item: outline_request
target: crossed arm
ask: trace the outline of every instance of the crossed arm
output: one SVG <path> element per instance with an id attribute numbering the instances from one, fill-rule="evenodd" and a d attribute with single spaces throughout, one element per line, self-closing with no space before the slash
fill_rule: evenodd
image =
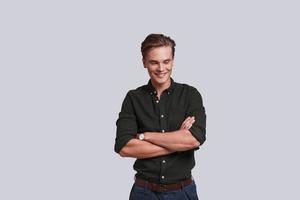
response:
<path id="1" fill-rule="evenodd" d="M 123 157 L 132 157 L 140 159 L 153 157 L 171 154 L 171 153 L 179 151 L 184 151 L 196 148 L 201 144 L 198 141 L 191 133 L 188 129 L 190 128 L 195 121 L 194 117 L 189 117 L 184 120 L 179 130 L 170 132 L 167 132 L 163 134 L 158 132 L 145 132 L 145 138 L 143 142 L 137 139 L 132 139 L 121 149 L 120 154 Z"/>

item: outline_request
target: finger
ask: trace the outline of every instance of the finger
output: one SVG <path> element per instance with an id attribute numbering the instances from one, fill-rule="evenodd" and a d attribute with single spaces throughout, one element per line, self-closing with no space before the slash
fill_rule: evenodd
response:
<path id="1" fill-rule="evenodd" d="M 192 117 L 188 117 L 190 118 L 188 119 L 187 120 L 185 123 L 191 123 L 193 119 Z"/>
<path id="2" fill-rule="evenodd" d="M 194 116 L 193 118 L 192 116 L 189 120 L 188 122 L 187 120 L 187 124 L 191 124 L 195 122 Z"/>
<path id="3" fill-rule="evenodd" d="M 193 119 L 189 125 L 191 126 L 189 128 L 194 124 L 195 120 Z"/>
<path id="4" fill-rule="evenodd" d="M 182 128 L 187 129 L 191 124 L 192 126 L 191 122 L 187 122 L 183 124 L 182 127 Z"/>
<path id="5" fill-rule="evenodd" d="M 188 117 L 183 121 L 182 125 L 186 124 L 190 119 L 190 117 Z"/>
<path id="6" fill-rule="evenodd" d="M 182 124 L 185 126 L 186 127 L 194 123 L 195 120 L 192 118 L 189 119 L 189 120 Z"/>
<path id="7" fill-rule="evenodd" d="M 191 128 L 193 124 L 195 121 L 192 121 L 189 123 L 184 124 L 184 128 L 187 129 Z"/>
<path id="8" fill-rule="evenodd" d="M 190 121 L 195 121 L 195 117 L 193 117 L 195 116 L 191 117 Z"/>
<path id="9" fill-rule="evenodd" d="M 181 129 L 185 129 L 187 124 L 185 123 L 184 122 L 181 126 Z"/>
<path id="10" fill-rule="evenodd" d="M 184 123 L 190 120 L 192 118 L 189 116 L 184 120 L 183 124 Z"/>
<path id="11" fill-rule="evenodd" d="M 186 130 L 187 129 L 191 128 L 194 122 L 194 121 L 195 120 L 191 121 L 188 123 L 187 122 L 184 126 Z"/>

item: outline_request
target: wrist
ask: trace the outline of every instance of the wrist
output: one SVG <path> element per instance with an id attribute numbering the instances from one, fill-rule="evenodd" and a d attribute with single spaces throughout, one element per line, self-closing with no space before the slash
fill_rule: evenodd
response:
<path id="1" fill-rule="evenodd" d="M 149 141 L 150 141 L 151 135 L 153 133 L 149 132 L 144 132 L 144 140 Z"/>

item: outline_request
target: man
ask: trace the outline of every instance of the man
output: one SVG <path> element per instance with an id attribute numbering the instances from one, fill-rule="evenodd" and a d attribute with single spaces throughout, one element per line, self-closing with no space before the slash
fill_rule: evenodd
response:
<path id="1" fill-rule="evenodd" d="M 141 48 L 144 68 L 146 68 L 150 77 L 148 84 L 129 91 L 124 99 L 119 117 L 116 122 L 117 128 L 117 133 L 115 143 L 115 151 L 123 157 L 130 157 L 137 158 L 134 165 L 136 171 L 135 180 L 130 193 L 130 200 L 156 199 L 176 199 L 180 200 L 189 199 L 198 199 L 195 182 L 194 182 L 191 171 L 195 164 L 194 151 L 199 149 L 206 139 L 206 115 L 201 96 L 197 89 L 186 84 L 176 83 L 171 77 L 172 70 L 174 62 L 175 42 L 171 38 L 161 34 L 149 34 L 142 43 Z"/>

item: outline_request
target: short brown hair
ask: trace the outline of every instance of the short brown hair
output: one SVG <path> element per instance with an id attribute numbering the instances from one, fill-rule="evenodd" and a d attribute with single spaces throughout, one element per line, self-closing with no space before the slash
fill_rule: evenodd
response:
<path id="1" fill-rule="evenodd" d="M 168 36 L 166 36 L 162 34 L 155 34 L 151 33 L 153 34 L 149 34 L 142 43 L 141 46 L 141 52 L 144 60 L 147 55 L 148 52 L 154 48 L 165 46 L 170 46 L 172 49 L 172 55 L 174 58 L 175 50 L 175 41 Z"/>

